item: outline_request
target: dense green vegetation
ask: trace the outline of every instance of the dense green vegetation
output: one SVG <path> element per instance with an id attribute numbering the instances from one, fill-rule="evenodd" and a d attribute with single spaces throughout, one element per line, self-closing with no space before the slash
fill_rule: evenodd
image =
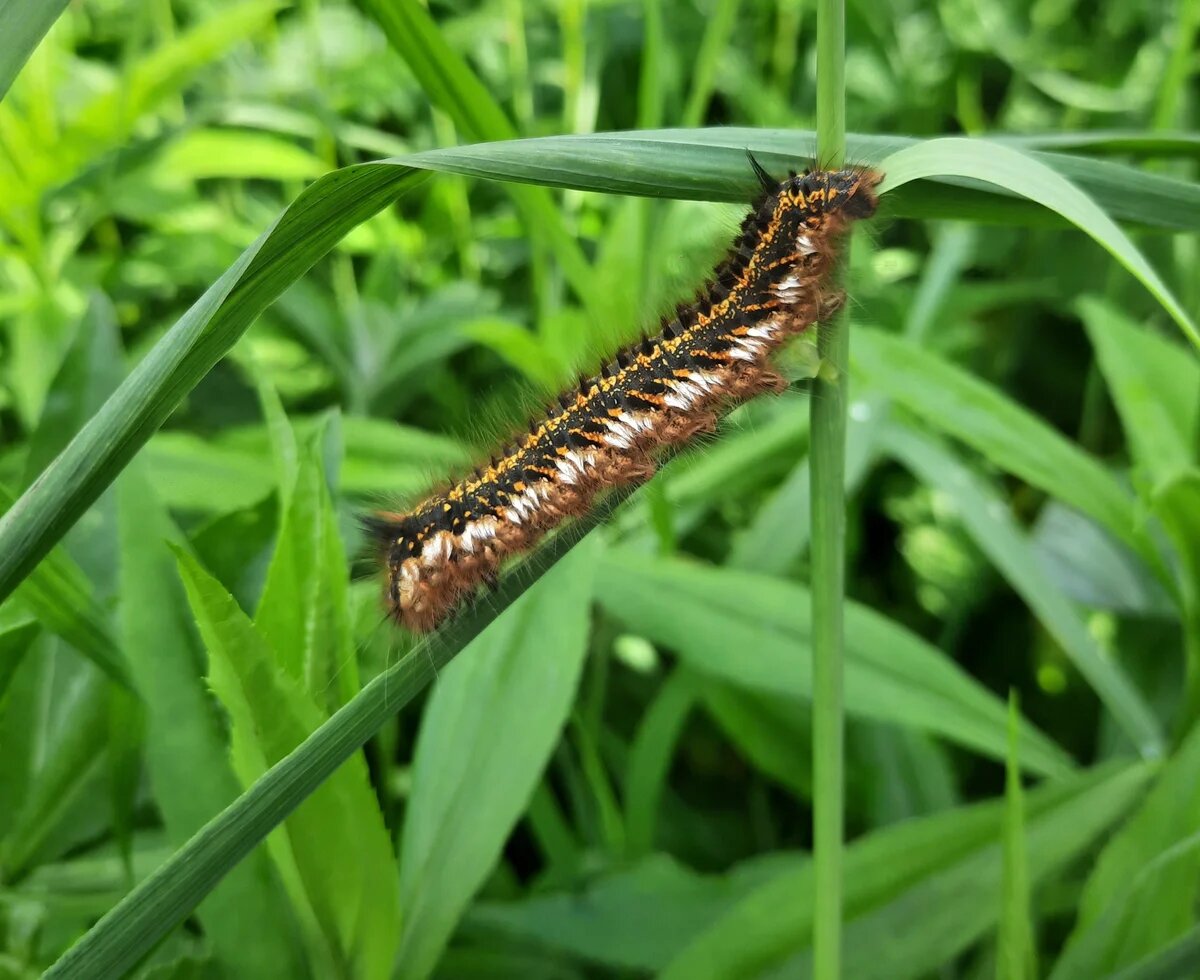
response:
<path id="1" fill-rule="evenodd" d="M 754 187 L 747 147 L 776 172 L 807 165 L 815 147 L 817 38 L 814 4 L 741 0 L 489 2 L 89 0 L 0 0 L 0 526 L 0 977 L 65 976 L 389 978 L 811 977 L 813 917 L 837 924 L 811 858 L 814 800 L 830 800 L 830 769 L 813 773 L 809 406 L 819 359 L 809 343 L 790 353 L 794 391 L 741 408 L 721 431 L 505 578 L 496 594 L 420 647 L 383 620 L 375 571 L 361 556 L 356 514 L 383 501 L 401 504 L 469 461 L 562 383 L 689 293 L 720 253 Z M 843 975 L 850 978 L 1170 978 L 1200 975 L 1200 279 L 1196 48 L 1200 3 L 1082 5 L 1065 0 L 851 3 L 846 23 L 847 158 L 887 172 L 881 216 L 850 247 L 844 766 Z"/>

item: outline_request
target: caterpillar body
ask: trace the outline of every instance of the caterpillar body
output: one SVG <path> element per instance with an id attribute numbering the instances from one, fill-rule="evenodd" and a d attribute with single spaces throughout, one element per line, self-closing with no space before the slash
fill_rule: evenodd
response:
<path id="1" fill-rule="evenodd" d="M 407 513 L 376 513 L 365 521 L 386 569 L 385 604 L 393 620 L 419 634 L 437 627 L 484 584 L 494 583 L 501 563 L 527 550 L 562 521 L 585 513 L 599 493 L 614 487 L 647 480 L 654 472 L 656 454 L 715 427 L 718 414 L 765 391 L 781 391 L 786 385 L 769 360 L 786 342 L 840 305 L 842 297 L 828 285 L 840 237 L 852 220 L 870 217 L 878 206 L 874 189 L 882 177 L 870 170 L 815 171 L 776 182 L 750 157 L 764 191 L 746 217 L 728 255 L 696 297 L 664 320 L 658 333 L 622 350 L 596 374 L 567 392 L 519 438 L 471 474 L 436 493 Z"/>

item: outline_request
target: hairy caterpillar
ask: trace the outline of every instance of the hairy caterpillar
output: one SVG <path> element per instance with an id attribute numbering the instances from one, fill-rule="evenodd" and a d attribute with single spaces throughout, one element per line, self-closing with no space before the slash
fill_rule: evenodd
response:
<path id="1" fill-rule="evenodd" d="M 725 259 L 692 302 L 678 307 L 656 335 L 623 349 L 598 373 L 567 392 L 522 436 L 473 473 L 433 495 L 407 514 L 377 513 L 365 521 L 386 567 L 385 602 L 392 618 L 415 633 L 434 629 L 483 584 L 492 584 L 504 559 L 527 550 L 563 520 L 586 512 L 597 495 L 613 487 L 647 480 L 655 472 L 655 453 L 714 428 L 718 414 L 763 392 L 783 390 L 787 384 L 768 362 L 773 353 L 843 301 L 827 284 L 841 234 L 852 220 L 872 216 L 878 203 L 874 191 L 882 176 L 869 170 L 814 171 L 775 182 L 751 156 L 750 161 L 763 188 Z"/>

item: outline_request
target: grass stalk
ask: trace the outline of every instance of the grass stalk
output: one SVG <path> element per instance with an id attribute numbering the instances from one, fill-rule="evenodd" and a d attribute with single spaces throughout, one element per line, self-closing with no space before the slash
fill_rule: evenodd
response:
<path id="1" fill-rule="evenodd" d="M 813 671 L 813 823 L 815 882 L 813 957 L 815 980 L 838 980 L 841 970 L 842 862 L 844 823 L 843 611 L 845 568 L 845 514 L 844 487 L 849 336 L 845 316 L 837 315 L 819 327 L 818 345 L 822 366 L 811 397 L 811 480 Z M 845 155 L 844 55 L 844 9 L 842 0 L 819 0 L 817 11 L 817 162 L 824 167 L 840 167 Z"/>

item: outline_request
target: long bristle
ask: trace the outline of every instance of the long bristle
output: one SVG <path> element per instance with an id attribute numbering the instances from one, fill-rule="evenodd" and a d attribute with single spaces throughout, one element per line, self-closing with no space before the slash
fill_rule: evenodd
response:
<path id="1" fill-rule="evenodd" d="M 490 458 L 489 462 L 405 515 L 381 514 L 365 519 L 363 528 L 385 549 L 389 580 L 386 596 L 395 620 L 417 632 L 436 628 L 468 597 L 494 578 L 505 559 L 528 550 L 559 523 L 586 512 L 601 492 L 650 478 L 661 453 L 713 429 L 720 413 L 759 394 L 787 387 L 769 360 L 787 342 L 818 319 L 829 304 L 827 278 L 836 260 L 837 240 L 850 221 L 874 212 L 876 174 L 849 170 L 808 173 L 777 183 L 748 151 L 752 169 L 767 192 L 746 220 L 727 256 L 693 298 L 664 319 L 656 336 L 644 338 L 600 362 L 594 374 L 583 378 L 529 426 L 527 435 Z"/>

